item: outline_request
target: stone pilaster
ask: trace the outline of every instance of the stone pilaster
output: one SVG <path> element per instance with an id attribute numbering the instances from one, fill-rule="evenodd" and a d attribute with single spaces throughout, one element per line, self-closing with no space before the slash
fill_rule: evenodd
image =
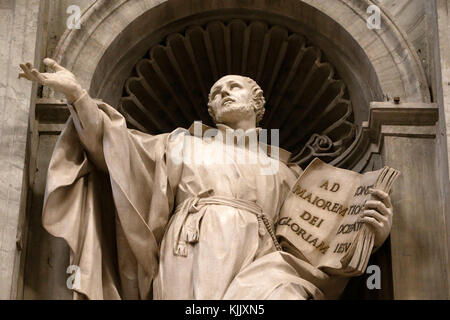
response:
<path id="1" fill-rule="evenodd" d="M 438 127 L 439 110 L 437 104 L 417 103 L 396 104 L 385 102 L 371 104 L 370 118 L 366 126 L 370 131 L 374 143 L 378 144 L 384 164 L 395 168 L 401 171 L 401 175 L 395 184 L 391 195 L 394 208 L 394 215 L 391 236 L 392 270 L 394 299 L 448 299 L 448 251 L 446 223 L 446 209 L 445 200 L 440 189 L 440 148 L 438 139 L 439 125 Z"/>
<path id="2" fill-rule="evenodd" d="M 38 20 L 40 13 L 40 0 L 0 0 L 0 132 L 0 254 L 0 299 L 6 299 L 15 298 L 18 258 L 20 254 L 20 220 L 25 210 L 27 182 L 25 173 L 26 169 L 27 140 L 29 131 L 30 115 L 36 91 L 30 82 L 18 79 L 19 63 L 26 61 L 35 62 L 38 31 Z"/>

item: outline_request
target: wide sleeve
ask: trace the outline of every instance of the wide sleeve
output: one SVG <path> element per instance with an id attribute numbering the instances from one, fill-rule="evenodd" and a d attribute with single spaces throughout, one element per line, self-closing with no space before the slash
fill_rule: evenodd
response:
<path id="1" fill-rule="evenodd" d="M 97 168 L 106 171 L 107 169 L 104 157 L 103 146 L 102 139 L 103 141 L 103 130 L 104 126 L 102 117 L 102 113 L 96 101 L 90 97 L 86 91 L 83 91 L 83 94 L 75 101 L 71 104 L 67 105 L 72 117 L 74 126 L 76 130 L 81 143 L 90 161 L 94 163 Z"/>
<path id="2" fill-rule="evenodd" d="M 94 101 L 87 94 L 74 104 L 76 113 L 80 115 L 80 107 L 96 107 L 93 118 L 87 120 L 72 114 L 57 143 L 49 166 L 43 212 L 43 225 L 53 236 L 65 238 L 70 248 L 71 264 L 79 269 L 79 280 L 73 289 L 79 295 L 90 299 L 151 298 L 151 282 L 157 271 L 159 247 L 170 214 L 173 208 L 173 200 L 176 181 L 169 182 L 168 171 L 177 172 L 176 168 L 168 168 L 165 155 L 167 147 L 168 134 L 154 136 L 127 129 L 125 119 L 113 108 L 106 104 Z"/>

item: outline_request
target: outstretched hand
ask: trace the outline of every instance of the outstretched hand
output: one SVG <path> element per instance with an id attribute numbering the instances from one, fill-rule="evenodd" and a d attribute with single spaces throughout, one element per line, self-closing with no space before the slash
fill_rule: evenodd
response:
<path id="1" fill-rule="evenodd" d="M 83 94 L 83 90 L 81 86 L 78 82 L 74 74 L 58 64 L 57 62 L 47 57 L 43 62 L 51 69 L 55 71 L 55 73 L 40 73 L 31 63 L 19 64 L 23 71 L 24 72 L 19 74 L 19 78 L 24 78 L 30 81 L 35 81 L 41 84 L 49 87 L 58 92 L 65 94 L 68 101 L 71 103 L 78 99 Z"/>
<path id="2" fill-rule="evenodd" d="M 367 201 L 364 207 L 364 211 L 358 220 L 368 224 L 374 230 L 375 236 L 374 246 L 377 250 L 384 242 L 387 238 L 390 232 L 392 224 L 393 209 L 389 194 L 380 190 L 374 189 L 372 191 L 372 195 L 375 199 Z"/>

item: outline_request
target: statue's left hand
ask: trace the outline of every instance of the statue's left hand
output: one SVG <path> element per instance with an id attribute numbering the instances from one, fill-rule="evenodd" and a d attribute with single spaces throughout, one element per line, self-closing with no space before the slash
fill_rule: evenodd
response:
<path id="1" fill-rule="evenodd" d="M 393 210 L 391 200 L 389 194 L 377 189 L 372 189 L 372 195 L 375 199 L 367 201 L 364 207 L 364 212 L 360 215 L 359 221 L 365 222 L 374 230 L 375 236 L 374 247 L 379 248 L 384 242 L 387 238 L 391 230 L 392 222 Z"/>

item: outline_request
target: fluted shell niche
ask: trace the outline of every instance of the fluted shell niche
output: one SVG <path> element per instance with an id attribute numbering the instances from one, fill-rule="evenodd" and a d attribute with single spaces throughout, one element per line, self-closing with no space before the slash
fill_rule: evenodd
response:
<path id="1" fill-rule="evenodd" d="M 186 28 L 183 32 L 167 35 L 162 42 L 149 48 L 148 52 L 135 66 L 131 75 L 125 83 L 121 100 L 121 111 L 126 117 L 129 127 L 153 134 L 169 132 L 178 127 L 188 128 L 194 120 L 200 120 L 209 125 L 213 125 L 207 110 L 208 93 L 211 87 L 218 79 L 227 74 L 245 75 L 253 79 L 263 88 L 266 103 L 266 113 L 260 125 L 268 129 L 280 129 L 280 146 L 292 152 L 292 161 L 304 167 L 316 156 L 329 163 L 340 156 L 355 140 L 357 127 L 354 123 L 352 106 L 347 88 L 331 64 L 327 62 L 321 50 L 309 42 L 303 35 L 292 32 L 283 26 L 271 25 L 263 21 L 247 21 L 234 19 L 229 21 L 215 21 Z"/>

